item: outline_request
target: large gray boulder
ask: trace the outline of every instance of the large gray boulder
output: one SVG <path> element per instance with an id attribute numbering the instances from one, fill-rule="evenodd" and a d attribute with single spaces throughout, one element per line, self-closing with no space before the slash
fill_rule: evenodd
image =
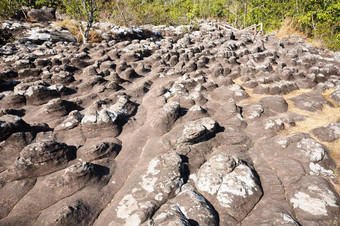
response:
<path id="1" fill-rule="evenodd" d="M 28 18 L 32 20 L 39 21 L 54 21 L 56 18 L 56 14 L 55 16 L 56 10 L 55 8 L 49 8 L 45 6 L 40 9 L 31 9 L 27 14 Z"/>

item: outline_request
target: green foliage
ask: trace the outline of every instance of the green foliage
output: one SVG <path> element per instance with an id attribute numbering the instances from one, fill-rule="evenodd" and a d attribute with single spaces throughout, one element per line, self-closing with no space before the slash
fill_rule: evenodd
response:
<path id="1" fill-rule="evenodd" d="M 70 17 L 80 21 L 85 19 L 87 23 L 86 28 L 84 28 L 79 22 L 79 30 L 82 36 L 83 36 L 83 40 L 84 42 L 88 42 L 90 29 L 91 29 L 93 22 L 97 20 L 98 18 L 98 9 L 97 0 L 63 0 L 63 2 L 66 8 L 66 12 Z"/>
<path id="2" fill-rule="evenodd" d="M 134 24 L 161 24 L 176 25 L 186 23 L 188 24 L 200 18 L 211 18 L 224 20 L 238 28 L 244 28 L 254 24 L 263 23 L 264 30 L 268 32 L 279 29 L 282 25 L 285 18 L 290 18 L 297 22 L 297 26 L 309 37 L 323 40 L 327 47 L 333 50 L 340 50 L 339 41 L 340 2 L 335 0 L 296 0 L 292 1 L 282 0 L 120 0 L 118 1 L 111 1 L 111 5 L 109 9 L 112 13 L 112 20 L 116 23 L 127 25 Z"/>
<path id="3" fill-rule="evenodd" d="M 35 6 L 38 8 L 40 8 L 44 6 L 55 8 L 59 8 L 59 9 L 63 8 L 63 1 L 61 0 L 38 0 L 35 2 Z"/>
<path id="4" fill-rule="evenodd" d="M 81 6 L 80 1 L 76 0 L 63 0 L 63 3 L 66 7 L 66 14 L 70 16 L 72 18 L 76 18 L 74 19 L 79 20 L 84 19 L 85 10 L 82 9 L 82 4 Z"/>
<path id="5" fill-rule="evenodd" d="M 193 18 L 194 16 L 190 14 L 189 8 L 191 8 L 190 1 L 186 0 L 169 1 L 159 0 L 120 0 L 118 1 L 111 1 L 110 9 L 111 13 L 111 20 L 118 24 L 127 25 L 125 26 L 134 24 L 138 25 L 143 24 L 156 24 L 154 25 L 163 24 L 174 25 L 178 24 L 189 23 L 189 18 Z"/>
<path id="6" fill-rule="evenodd" d="M 62 0 L 0 0 L 0 19 L 7 19 L 13 17 L 19 18 L 25 16 L 23 11 L 23 7 L 40 8 L 44 6 L 58 8 L 58 9 L 62 9 L 63 7 Z"/>
<path id="7" fill-rule="evenodd" d="M 21 10 L 23 5 L 24 5 L 24 1 L 20 0 L 1 0 L 0 3 L 0 19 L 6 19 L 10 17 L 12 17 L 19 13 L 20 13 Z"/>
<path id="8" fill-rule="evenodd" d="M 329 0 L 300 0 L 304 5 L 298 14 L 297 19 L 303 31 L 310 37 L 316 39 L 323 40 L 326 47 L 332 50 L 340 51 L 340 2 Z"/>

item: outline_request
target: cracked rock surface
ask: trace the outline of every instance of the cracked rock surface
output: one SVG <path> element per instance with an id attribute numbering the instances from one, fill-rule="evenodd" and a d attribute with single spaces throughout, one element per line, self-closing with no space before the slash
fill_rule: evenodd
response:
<path id="1" fill-rule="evenodd" d="M 217 21 L 200 21 L 198 30 L 184 33 L 182 27 L 151 26 L 125 28 L 104 23 L 95 23 L 94 27 L 104 39 L 99 43 L 79 44 L 71 33 L 48 23 L 41 24 L 6 21 L 0 24 L 0 29 L 7 29 L 17 34 L 19 40 L 0 46 L 0 225 L 128 225 L 314 225 L 340 225 L 340 167 L 340 68 L 339 53 L 318 50 L 294 37 L 279 40 L 272 34 L 254 36 L 253 32 L 225 29 Z"/>

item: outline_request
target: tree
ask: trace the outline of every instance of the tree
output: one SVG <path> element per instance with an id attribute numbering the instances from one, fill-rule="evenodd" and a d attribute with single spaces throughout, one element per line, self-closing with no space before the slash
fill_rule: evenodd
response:
<path id="1" fill-rule="evenodd" d="M 24 12 L 22 8 L 23 6 L 27 6 L 29 4 L 22 0 L 1 0 L 0 3 L 0 19 L 7 19 L 12 17 L 16 17 L 21 14 L 24 14 Z"/>
<path id="2" fill-rule="evenodd" d="M 89 33 L 94 21 L 96 20 L 98 15 L 98 11 L 97 0 L 64 0 L 64 4 L 66 8 L 66 13 L 73 18 L 77 19 L 79 23 L 79 30 L 82 36 L 84 44 L 85 43 L 87 43 L 89 38 Z M 87 23 L 85 29 L 82 25 L 81 20 L 85 18 Z"/>

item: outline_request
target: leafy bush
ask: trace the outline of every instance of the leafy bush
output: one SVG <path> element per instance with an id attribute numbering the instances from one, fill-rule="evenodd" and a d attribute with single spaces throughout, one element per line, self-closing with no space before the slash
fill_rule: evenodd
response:
<path id="1" fill-rule="evenodd" d="M 6 19 L 12 17 L 20 17 L 19 14 L 21 14 L 21 10 L 24 2 L 20 0 L 1 0 L 0 3 L 0 19 Z"/>
<path id="2" fill-rule="evenodd" d="M 59 8 L 59 9 L 63 8 L 63 1 L 61 0 L 38 0 L 36 1 L 35 2 L 35 7 L 40 8 L 44 6 L 55 8 Z"/>
<path id="3" fill-rule="evenodd" d="M 6 19 L 10 18 L 21 19 L 25 17 L 26 16 L 24 12 L 23 7 L 40 8 L 44 6 L 57 8 L 59 9 L 63 9 L 63 4 L 62 0 L 1 0 L 0 3 L 0 19 Z"/>
<path id="4" fill-rule="evenodd" d="M 340 2 L 333 3 L 333 1 L 310 0 L 306 2 L 306 9 L 305 13 L 298 16 L 298 20 L 301 25 L 303 31 L 309 36 L 313 38 L 323 40 L 328 49 L 340 51 Z"/>

